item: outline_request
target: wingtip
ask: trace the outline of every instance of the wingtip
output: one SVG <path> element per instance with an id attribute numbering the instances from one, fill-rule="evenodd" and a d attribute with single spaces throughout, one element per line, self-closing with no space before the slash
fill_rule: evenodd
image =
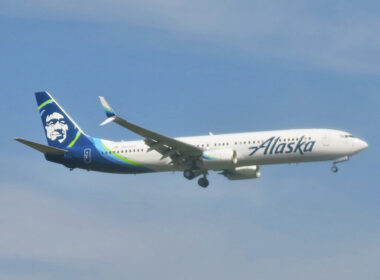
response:
<path id="1" fill-rule="evenodd" d="M 103 107 L 107 107 L 110 108 L 110 106 L 106 100 L 103 96 L 99 96 L 100 101 Z"/>
<path id="2" fill-rule="evenodd" d="M 105 109 L 107 117 L 111 117 L 116 115 L 115 113 L 109 104 L 103 96 L 99 96 L 100 101 L 103 108 Z"/>

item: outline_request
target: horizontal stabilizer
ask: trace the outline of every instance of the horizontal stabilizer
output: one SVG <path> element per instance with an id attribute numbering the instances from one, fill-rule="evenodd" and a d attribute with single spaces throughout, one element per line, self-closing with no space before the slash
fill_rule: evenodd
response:
<path id="1" fill-rule="evenodd" d="M 61 149 L 45 145 L 37 143 L 20 138 L 15 138 L 13 139 L 32 148 L 45 154 L 50 155 L 63 155 L 67 153 L 69 151 Z"/>

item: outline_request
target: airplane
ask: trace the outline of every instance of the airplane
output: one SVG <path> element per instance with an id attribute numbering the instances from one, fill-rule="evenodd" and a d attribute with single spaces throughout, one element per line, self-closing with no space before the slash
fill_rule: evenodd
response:
<path id="1" fill-rule="evenodd" d="M 179 171 L 183 172 L 184 177 L 190 180 L 199 177 L 198 182 L 199 186 L 206 188 L 209 184 L 207 177 L 209 171 L 217 171 L 230 180 L 254 179 L 261 177 L 260 166 L 264 165 L 297 163 L 321 161 L 333 161 L 332 172 L 338 172 L 337 164 L 348 160 L 352 156 L 366 149 L 369 144 L 347 132 L 329 129 L 299 129 L 212 135 L 172 138 L 144 128 L 125 120 L 115 113 L 104 97 L 100 96 L 100 101 L 105 111 L 107 118 L 101 125 L 113 122 L 141 136 L 144 140 L 136 141 L 124 141 L 118 142 L 92 137 L 86 134 L 64 110 L 47 91 L 34 93 L 46 135 L 48 145 L 41 144 L 20 138 L 14 139 L 44 154 L 46 160 L 63 165 L 72 170 L 76 168 L 94 171 L 123 174 L 131 174 L 157 172 Z"/>

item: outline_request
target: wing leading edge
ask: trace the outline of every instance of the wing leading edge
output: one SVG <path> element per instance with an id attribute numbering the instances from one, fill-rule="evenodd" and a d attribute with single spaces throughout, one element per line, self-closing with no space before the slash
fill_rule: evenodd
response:
<path id="1" fill-rule="evenodd" d="M 190 160 L 194 160 L 202 156 L 203 150 L 195 146 L 163 135 L 144 128 L 134 124 L 116 115 L 116 114 L 103 96 L 99 96 L 102 105 L 106 112 L 107 118 L 101 125 L 107 124 L 111 122 L 114 122 L 123 127 L 128 129 L 141 136 L 145 138 L 145 143 L 150 147 L 148 151 L 154 150 L 162 154 L 162 159 L 169 157 L 171 158 L 173 163 L 184 163 Z"/>

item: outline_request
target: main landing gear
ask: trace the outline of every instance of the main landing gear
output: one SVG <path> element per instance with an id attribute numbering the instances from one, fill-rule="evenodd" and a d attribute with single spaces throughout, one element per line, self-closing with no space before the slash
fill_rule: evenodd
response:
<path id="1" fill-rule="evenodd" d="M 189 180 L 191 180 L 195 178 L 195 175 L 193 171 L 189 169 L 187 170 L 185 170 L 184 173 L 184 177 Z"/>
<path id="2" fill-rule="evenodd" d="M 349 156 L 345 156 L 341 158 L 339 158 L 333 162 L 333 166 L 331 167 L 331 171 L 335 173 L 337 173 L 339 169 L 338 168 L 336 165 L 339 163 L 344 162 L 349 160 Z"/>
<path id="3" fill-rule="evenodd" d="M 209 182 L 206 176 L 207 176 L 207 170 L 203 171 L 198 169 L 196 170 L 186 169 L 183 174 L 186 179 L 191 180 L 203 174 L 203 177 L 199 178 L 198 181 L 198 185 L 204 188 L 208 187 L 209 183 Z"/>
<path id="4" fill-rule="evenodd" d="M 204 188 L 208 187 L 209 183 L 208 178 L 207 180 L 206 176 L 203 177 L 198 180 L 199 187 L 200 186 Z"/>

